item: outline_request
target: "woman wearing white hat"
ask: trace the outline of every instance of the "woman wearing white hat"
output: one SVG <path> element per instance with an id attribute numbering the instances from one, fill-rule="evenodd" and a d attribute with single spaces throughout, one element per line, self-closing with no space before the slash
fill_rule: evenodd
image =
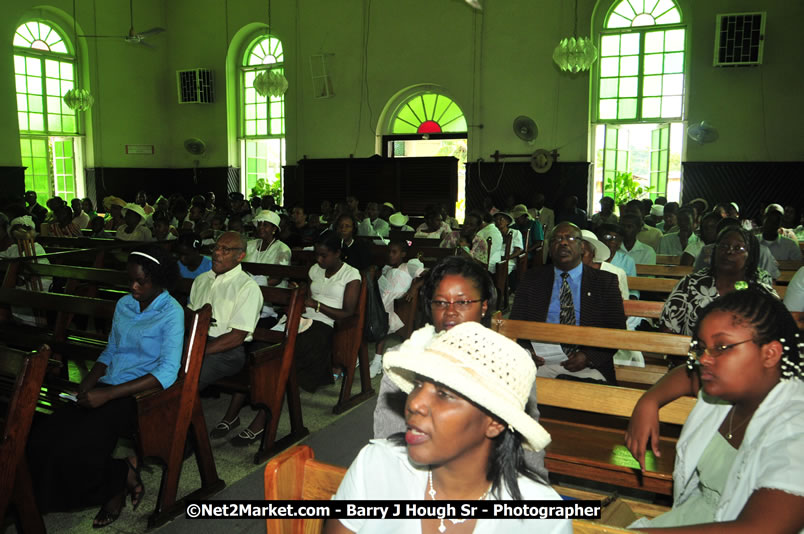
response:
<path id="1" fill-rule="evenodd" d="M 250 240 L 247 244 L 245 262 L 284 265 L 290 265 L 291 253 L 290 248 L 284 243 L 278 239 L 278 233 L 280 222 L 280 216 L 271 210 L 262 210 L 253 220 L 255 227 L 255 235 L 257 239 Z M 266 277 L 256 280 L 262 285 L 276 286 L 282 281 L 277 279 L 262 280 Z"/>
<path id="2" fill-rule="evenodd" d="M 409 217 L 400 212 L 396 212 L 389 216 L 389 223 L 391 230 L 400 231 L 414 231 L 414 229 L 406 224 L 409 220 Z"/>
<path id="3" fill-rule="evenodd" d="M 122 210 L 125 223 L 118 228 L 115 235 L 115 239 L 129 241 L 153 241 L 151 230 L 146 226 L 146 215 L 143 209 L 140 205 L 133 203 L 128 203 Z"/>
<path id="4" fill-rule="evenodd" d="M 374 440 L 362 449 L 348 471 L 333 499 L 338 500 L 540 500 L 560 500 L 558 494 L 525 467 L 523 447 L 540 450 L 550 442 L 550 435 L 523 410 L 536 375 L 536 368 L 528 353 L 513 341 L 473 322 L 466 322 L 428 340 L 407 340 L 397 352 L 385 354 L 384 370 L 396 384 L 408 394 L 405 410 L 407 432 L 388 440 Z M 512 519 L 508 520 L 435 518 L 416 520 L 372 520 L 350 518 L 326 522 L 326 534 L 353 532 L 426 532 L 471 531 L 476 533 L 573 532 L 570 520 Z"/>

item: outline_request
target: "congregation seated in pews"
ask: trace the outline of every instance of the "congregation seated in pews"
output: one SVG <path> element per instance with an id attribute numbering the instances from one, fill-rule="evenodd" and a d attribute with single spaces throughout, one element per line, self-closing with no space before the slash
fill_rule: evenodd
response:
<path id="1" fill-rule="evenodd" d="M 359 214 L 357 199 L 335 203 L 335 211 L 323 217 L 305 211 L 303 202 L 286 215 L 272 200 L 247 203 L 241 194 L 231 196 L 227 206 L 218 209 L 208 197 L 164 198 L 149 207 L 146 194 L 138 195 L 133 204 L 116 197 L 107 198 L 107 229 L 88 238 L 69 229 L 92 222 L 92 203 L 51 204 L 60 218 L 30 206 L 43 221 L 11 209 L 11 214 L 32 219 L 16 226 L 29 235 L 18 243 L 10 224 L 0 216 L 0 246 L 7 256 L 45 256 L 37 261 L 47 262 L 56 254 L 84 248 L 82 265 L 96 265 L 52 272 L 34 261 L 20 264 L 15 282 L 74 276 L 84 279 L 69 290 L 90 291 L 94 298 L 116 298 L 127 283 L 113 257 L 123 258 L 142 241 L 157 239 L 162 250 L 177 253 L 186 275 L 222 280 L 242 265 L 237 291 L 249 286 L 249 298 L 209 289 L 205 298 L 193 298 L 203 284 L 182 283 L 177 299 L 188 298 L 191 309 L 210 301 L 214 320 L 206 350 L 205 367 L 229 348 L 217 340 L 237 332 L 237 360 L 211 376 L 199 368 L 192 394 L 199 407 L 198 388 L 210 384 L 233 393 L 233 402 L 212 433 L 219 440 L 239 424 L 238 413 L 245 402 L 258 409 L 257 416 L 232 442 L 243 446 L 258 442 L 254 459 L 259 463 L 305 435 L 298 386 L 331 383 L 342 372 L 342 386 L 350 391 L 354 374 L 361 373 L 364 398 L 372 393 L 368 378 L 371 346 L 356 326 L 366 290 L 360 275 L 374 267 L 378 272 L 384 308 L 403 342 L 423 322 L 432 322 L 436 331 L 446 331 L 463 322 L 486 322 L 513 289 L 512 325 L 534 321 L 554 323 L 533 336 L 503 331 L 529 349 L 540 373 L 529 392 L 530 401 L 540 400 L 542 425 L 553 435 L 553 443 L 539 454 L 525 451 L 526 465 L 545 479 L 595 481 L 669 496 L 679 473 L 673 474 L 677 440 L 685 442 L 681 424 L 704 402 L 687 395 L 658 412 L 653 455 L 644 473 L 624 449 L 622 438 L 631 410 L 642 415 L 654 392 L 639 401 L 643 388 L 673 380 L 681 371 L 665 376 L 670 357 L 681 358 L 689 337 L 716 348 L 699 354 L 703 364 L 732 349 L 716 339 L 706 339 L 694 328 L 707 305 L 714 306 L 749 286 L 791 295 L 791 311 L 796 311 L 796 288 L 801 284 L 800 259 L 776 260 L 758 243 L 779 234 L 775 207 L 765 211 L 762 240 L 730 218 L 700 210 L 700 206 L 670 207 L 661 221 L 669 231 L 657 230 L 643 203 L 629 203 L 617 218 L 611 201 L 601 202 L 602 213 L 590 220 L 570 201 L 563 212 L 584 219 L 581 225 L 596 228 L 596 236 L 555 218 L 548 234 L 549 207 L 507 206 L 508 212 L 473 211 L 459 229 L 441 207 L 429 209 L 423 223 L 405 227 L 411 218 L 387 203 L 369 202 Z M 375 421 L 376 438 L 406 430 L 403 392 L 397 387 L 388 392 L 388 367 L 399 355 L 378 343 L 373 368 L 387 356 Z M 115 491 L 89 500 L 103 505 L 95 521 L 100 524 L 115 520 L 121 494 L 138 505 L 143 487 L 136 478 L 143 458 L 132 457 L 129 466 L 113 464 Z M 56 357 L 77 338 L 67 331 L 80 325 L 64 300 L 49 313 L 35 313 L 40 328 L 60 313 L 58 332 L 50 332 Z M 677 335 L 624 331 L 626 319 L 645 317 Z M 645 352 L 643 367 L 625 369 L 614 356 L 616 349 Z M 640 421 L 634 421 L 628 439 L 639 443 L 631 449 L 638 460 L 648 445 Z M 286 396 L 292 431 L 283 439 L 277 439 L 278 419 Z M 734 421 L 734 437 L 752 427 L 742 409 L 725 414 Z M 522 229 L 519 247 L 508 246 L 500 230 L 514 224 Z M 523 265 L 518 286 L 489 277 L 502 266 L 508 276 L 516 270 Z M 453 496 L 434 466 L 427 488 Z M 163 454 L 181 467 L 185 439 Z M 604 272 L 618 261 L 631 267 L 624 277 Z M 113 236 L 134 242 L 101 254 Z M 30 239 L 37 222 L 57 237 Z M 220 303 L 255 322 L 227 319 Z M 337 289 L 332 281 L 345 267 L 353 276 Z M 653 261 L 635 261 L 629 253 L 652 250 Z M 353 319 L 348 344 L 337 338 L 348 319 Z M 191 445 L 211 459 L 208 437 Z M 776 266 L 778 275 L 768 277 L 759 272 L 763 261 Z M 401 272 L 413 290 L 391 289 Z M 540 415 L 536 402 L 526 402 L 526 412 L 538 421 Z M 186 428 L 199 425 L 198 414 L 189 411 Z M 462 244 L 475 261 L 454 256 Z M 542 267 L 542 238 L 552 263 Z M 712 265 L 702 272 L 691 264 L 708 259 Z M 319 314 L 330 320 L 328 332 L 321 331 Z M 328 304 L 327 294 L 340 292 L 341 301 Z M 160 505 L 164 511 L 175 506 L 175 495 Z M 271 323 L 285 314 L 287 322 L 272 330 Z M 426 377 L 433 362 L 424 362 L 419 374 Z M 205 483 L 206 496 L 223 484 L 218 485 Z M 709 519 L 724 520 L 726 511 L 719 511 Z M 48 283 L 39 288 L 28 283 L 26 290 L 47 290 Z M 676 490 L 676 500 L 694 498 Z M 32 434 L 29 448 L 37 443 L 38 430 Z M 3 299 L 19 299 L 18 295 L 3 292 Z M 57 261 L 78 262 L 78 254 Z M 403 308 L 413 293 L 414 307 Z M 801 488 L 779 488 L 793 494 Z M 477 266 L 484 274 L 468 274 Z M 255 345 L 242 344 L 251 335 Z M 745 520 L 755 520 L 749 508 Z M 351 395 L 341 391 L 341 402 Z"/>

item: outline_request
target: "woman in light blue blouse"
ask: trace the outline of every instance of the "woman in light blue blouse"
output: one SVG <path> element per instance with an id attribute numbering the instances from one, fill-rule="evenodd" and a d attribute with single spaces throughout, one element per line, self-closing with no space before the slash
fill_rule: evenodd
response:
<path id="1" fill-rule="evenodd" d="M 65 407 L 33 428 L 28 445 L 28 459 L 41 512 L 103 504 L 93 523 L 93 529 L 109 525 L 119 517 L 128 494 L 134 509 L 141 503 L 145 490 L 139 473 L 141 464 L 138 458 L 114 459 L 111 455 L 119 437 L 131 435 L 136 429 L 136 409 L 135 394 L 152 388 L 168 388 L 176 379 L 180 364 L 184 335 L 184 311 L 166 290 L 179 278 L 176 260 L 163 248 L 152 245 L 129 254 L 127 268 L 131 292 L 118 301 L 107 346 L 77 389 L 76 404 Z"/>
<path id="2" fill-rule="evenodd" d="M 200 254 L 202 243 L 201 237 L 196 233 L 182 233 L 178 240 L 177 247 L 177 252 L 179 260 L 178 264 L 180 276 L 184 278 L 193 279 L 206 272 L 212 269 L 212 262 L 210 258 Z"/>

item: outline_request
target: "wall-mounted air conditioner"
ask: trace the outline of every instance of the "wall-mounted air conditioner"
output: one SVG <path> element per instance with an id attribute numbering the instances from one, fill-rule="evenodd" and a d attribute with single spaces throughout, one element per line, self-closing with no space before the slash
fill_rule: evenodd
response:
<path id="1" fill-rule="evenodd" d="M 731 66 L 754 66 L 762 64 L 766 13 L 762 12 L 722 14 L 716 15 L 716 23 L 714 57 L 714 66 L 726 67 Z"/>
<path id="2" fill-rule="evenodd" d="M 199 68 L 195 69 L 181 70 L 177 71 L 178 97 L 179 104 L 198 103 L 206 104 L 214 102 L 214 78 L 212 69 Z"/>

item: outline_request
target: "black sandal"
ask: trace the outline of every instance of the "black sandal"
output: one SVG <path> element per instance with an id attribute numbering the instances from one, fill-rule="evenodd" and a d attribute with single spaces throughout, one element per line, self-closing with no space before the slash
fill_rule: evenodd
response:
<path id="1" fill-rule="evenodd" d="M 126 458 L 126 462 L 131 470 L 135 473 L 136 483 L 134 487 L 127 490 L 131 497 L 132 510 L 136 510 L 141 503 L 145 494 L 145 487 L 140 474 L 141 468 L 141 462 L 136 466 L 134 466 L 129 458 Z"/>
<path id="2" fill-rule="evenodd" d="M 93 520 L 92 529 L 98 529 L 103 528 L 115 522 L 121 514 L 122 510 L 125 506 L 125 497 L 123 497 L 122 503 L 116 512 L 111 512 L 105 508 L 105 504 L 98 512 Z"/>

